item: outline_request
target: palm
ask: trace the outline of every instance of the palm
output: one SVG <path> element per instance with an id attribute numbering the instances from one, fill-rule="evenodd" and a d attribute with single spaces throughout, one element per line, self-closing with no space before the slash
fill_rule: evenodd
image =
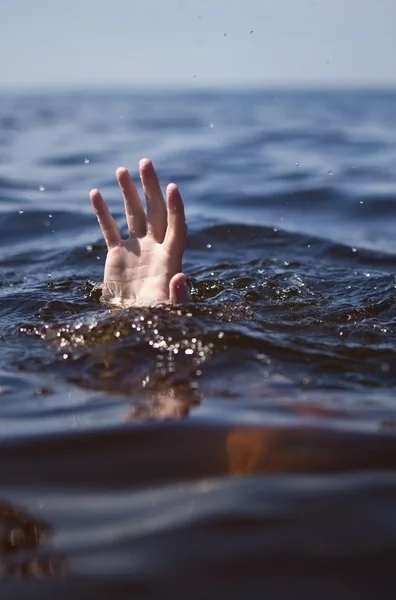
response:
<path id="1" fill-rule="evenodd" d="M 169 287 L 172 276 L 177 274 L 181 269 L 181 261 L 168 254 L 161 244 L 156 243 L 152 238 L 144 238 L 140 240 L 133 240 L 129 239 L 121 242 L 120 246 L 111 248 L 108 253 L 105 266 L 104 281 L 109 293 L 107 299 L 114 298 L 121 300 L 131 300 L 138 304 L 150 304 L 154 302 L 165 302 L 169 300 Z"/>
<path id="2" fill-rule="evenodd" d="M 119 230 L 102 197 L 96 189 L 91 192 L 90 197 L 108 248 L 104 276 L 103 299 L 118 304 L 129 304 L 148 305 L 160 302 L 181 302 L 186 299 L 187 293 L 185 276 L 181 271 L 182 258 L 186 235 L 186 227 L 183 203 L 178 189 L 173 183 L 167 187 L 167 206 L 166 208 L 155 171 L 150 161 L 146 159 L 140 162 L 140 173 L 147 204 L 147 217 L 144 212 L 136 189 L 126 169 L 121 168 L 117 170 L 117 178 L 123 195 L 129 234 L 128 239 L 122 239 Z"/>

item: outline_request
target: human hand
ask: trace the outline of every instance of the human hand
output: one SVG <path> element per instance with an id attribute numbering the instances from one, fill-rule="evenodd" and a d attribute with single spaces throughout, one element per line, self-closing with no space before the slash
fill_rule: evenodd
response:
<path id="1" fill-rule="evenodd" d="M 108 249 L 104 273 L 104 283 L 102 293 L 103 300 L 123 306 L 147 306 L 160 303 L 185 303 L 189 298 L 186 277 L 182 272 L 182 259 L 187 233 L 183 201 L 177 186 L 169 183 L 166 192 L 166 206 L 154 167 L 149 159 L 142 159 L 139 164 L 139 171 L 147 206 L 147 216 L 144 211 L 136 188 L 127 170 L 121 167 L 117 169 L 116 176 L 123 196 L 129 235 L 128 239 L 122 239 L 119 229 L 99 191 L 95 189 L 90 192 L 90 199 L 95 212 Z"/>

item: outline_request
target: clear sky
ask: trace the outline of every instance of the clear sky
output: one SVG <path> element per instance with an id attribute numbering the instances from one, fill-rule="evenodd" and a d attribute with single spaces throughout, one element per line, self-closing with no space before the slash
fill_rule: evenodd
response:
<path id="1" fill-rule="evenodd" d="M 396 0 L 69 0 L 0 0 L 0 87 L 36 87 L 109 85 L 162 87 L 166 85 L 183 87 L 217 85 L 237 86 L 256 85 L 309 86 L 334 85 L 377 85 L 396 86 Z"/>

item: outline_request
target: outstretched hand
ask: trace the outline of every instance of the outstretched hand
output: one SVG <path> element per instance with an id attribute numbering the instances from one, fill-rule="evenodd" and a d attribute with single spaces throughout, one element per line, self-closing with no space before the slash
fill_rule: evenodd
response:
<path id="1" fill-rule="evenodd" d="M 182 272 L 182 259 L 187 233 L 183 201 L 177 186 L 169 183 L 166 192 L 166 206 L 154 167 L 149 159 L 142 159 L 139 164 L 140 176 L 147 206 L 146 215 L 136 188 L 127 170 L 121 167 L 115 172 L 123 196 L 129 235 L 127 239 L 122 239 L 119 229 L 99 191 L 95 189 L 90 192 L 90 199 L 100 225 L 108 250 L 105 266 L 102 298 L 106 301 L 123 306 L 137 305 L 146 306 L 162 303 L 182 303 L 188 301 L 188 291 L 186 277 Z"/>

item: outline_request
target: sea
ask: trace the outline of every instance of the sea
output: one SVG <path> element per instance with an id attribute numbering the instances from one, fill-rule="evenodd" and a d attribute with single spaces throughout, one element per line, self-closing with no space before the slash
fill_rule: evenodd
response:
<path id="1" fill-rule="evenodd" d="M 391 90 L 140 90 L 99 88 L 86 91 L 0 91 L 0 598 L 117 598 L 339 599 L 394 598 L 396 553 L 396 92 Z M 114 171 L 118 166 L 127 166 L 139 187 L 138 160 L 151 157 L 163 186 L 176 181 L 184 199 L 189 231 L 183 267 L 189 281 L 192 302 L 184 306 L 144 308 L 110 308 L 101 302 L 97 284 L 102 281 L 106 248 L 88 198 L 90 189 L 99 187 L 124 235 L 127 227 Z"/>

